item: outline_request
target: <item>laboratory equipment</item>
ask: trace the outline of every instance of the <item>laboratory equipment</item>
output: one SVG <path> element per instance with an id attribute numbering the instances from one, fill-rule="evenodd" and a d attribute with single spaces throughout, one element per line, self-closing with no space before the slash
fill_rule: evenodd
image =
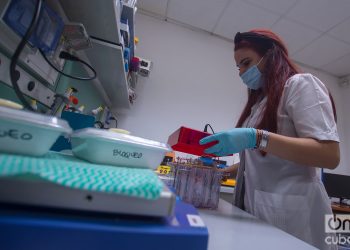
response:
<path id="1" fill-rule="evenodd" d="M 51 107 L 47 111 L 48 114 L 52 115 L 61 116 L 61 114 L 63 110 L 70 102 L 69 97 L 67 97 L 64 95 L 59 94 L 55 94 L 54 96 L 55 98 L 53 103 Z"/>
<path id="2" fill-rule="evenodd" d="M 107 165 L 92 164 L 78 159 L 69 154 L 51 152 L 42 157 L 37 157 L 8 154 L 0 154 L 0 202 L 47 207 L 55 207 L 64 209 L 137 215 L 160 216 L 168 216 L 172 214 L 175 197 L 162 183 L 151 169 L 140 169 L 123 167 L 117 168 Z"/>
<path id="3" fill-rule="evenodd" d="M 171 188 L 175 187 L 174 186 L 174 171 L 173 173 L 174 168 L 173 167 L 168 165 L 162 165 L 164 164 L 160 165 L 159 165 L 156 171 L 155 171 L 160 179 L 162 180 L 164 184 Z"/>
<path id="4" fill-rule="evenodd" d="M 336 174 L 328 173 L 323 173 L 322 178 L 324 185 L 329 196 L 329 197 L 338 198 L 340 199 L 340 204 L 343 199 L 350 199 L 350 176 Z"/>
<path id="5" fill-rule="evenodd" d="M 31 106 L 34 111 L 37 111 L 38 110 L 37 101 L 34 99 L 32 99 L 30 103 Z"/>
<path id="6" fill-rule="evenodd" d="M 78 92 L 78 90 L 72 87 L 68 87 L 70 88 L 67 88 L 64 94 L 55 94 L 55 97 L 54 102 L 51 107 L 47 112 L 49 114 L 57 116 L 61 116 L 62 111 L 68 106 L 70 105 L 70 98 L 73 94 Z"/>
<path id="7" fill-rule="evenodd" d="M 134 72 L 138 72 L 140 68 L 140 59 L 136 57 L 132 57 L 134 58 L 131 58 L 130 67 L 130 71 Z"/>
<path id="8" fill-rule="evenodd" d="M 23 204 L 35 206 L 52 207 L 65 209 L 111 213 L 119 213 L 132 215 L 167 216 L 172 214 L 175 197 L 162 183 L 151 169 L 117 168 L 107 165 L 92 164 L 75 158 L 71 155 L 51 152 L 42 157 L 37 157 L 8 154 L 0 154 L 0 161 L 0 201 L 6 203 Z"/>
<path id="9" fill-rule="evenodd" d="M 47 250 L 60 249 L 82 249 L 86 250 L 107 249 L 133 249 L 152 250 L 177 249 L 206 250 L 208 247 L 208 229 L 194 207 L 178 200 L 176 203 L 174 215 L 166 218 L 132 217 L 128 216 L 104 214 L 88 213 L 81 211 L 78 213 L 70 213 L 69 211 L 51 210 L 46 210 L 45 213 L 32 209 L 21 210 L 20 208 L 12 206 L 0 207 L 0 227 L 5 229 L 0 236 L 1 245 L 3 249 L 25 249 L 29 246 L 35 246 L 35 249 L 43 249 Z"/>
<path id="10" fill-rule="evenodd" d="M 117 123 L 118 125 L 117 121 L 117 118 L 113 116 L 110 116 L 107 122 L 106 123 L 110 129 L 117 128 Z"/>
<path id="11" fill-rule="evenodd" d="M 39 81 L 33 76 L 26 71 L 19 67 L 16 68 L 18 78 L 19 78 L 17 82 L 20 88 L 21 92 L 30 97 L 38 101 L 45 106 L 49 107 L 53 104 L 55 97 L 54 98 L 55 92 L 43 84 Z M 0 82 L 4 83 L 10 87 L 12 87 L 9 70 L 10 64 L 10 59 L 0 52 Z M 3 92 L 0 96 L 5 97 Z M 1 38 L 0 40 L 4 37 L 0 34 Z"/>
<path id="12" fill-rule="evenodd" d="M 170 147 L 166 144 L 151 140 L 145 139 L 140 137 L 103 130 L 91 128 L 88 128 L 76 131 L 71 135 L 72 150 L 75 156 L 89 161 L 95 163 L 107 164 L 119 166 L 123 166 L 143 168 L 149 168 L 156 169 L 161 162 L 166 152 L 171 151 Z"/>
<path id="13" fill-rule="evenodd" d="M 64 187 L 51 182 L 29 180 L 14 178 L 0 178 L 0 203 L 16 204 L 72 210 L 86 211 L 103 213 L 126 214 L 130 215 L 149 216 L 160 217 L 172 215 L 175 199 L 174 194 L 165 186 L 161 193 L 159 198 L 155 200 L 147 200 L 141 198 L 96 191 L 89 191 Z"/>
<path id="14" fill-rule="evenodd" d="M 63 22 L 56 9 L 50 7 L 48 2 L 42 3 L 41 13 L 37 21 L 33 23 L 33 28 L 37 27 L 27 39 L 24 39 L 24 35 L 27 31 L 34 16 L 37 0 L 3 0 L 0 5 L 1 18 L 0 25 L 0 46 L 7 55 L 14 57 L 16 51 L 19 47 L 20 42 L 23 38 L 25 45 L 21 50 L 18 57 L 21 67 L 25 68 L 36 84 L 35 89 L 36 90 L 40 87 L 41 92 L 49 92 L 49 88 L 44 84 L 49 84 L 54 85 L 57 79 L 58 73 L 52 70 L 47 65 L 44 59 L 40 54 L 39 49 L 58 67 L 63 67 L 64 61 L 57 57 L 62 49 L 62 44 L 60 38 L 63 28 Z M 21 91 L 36 99 L 42 103 L 46 104 L 45 100 L 46 96 L 37 95 L 37 91 L 24 91 L 28 82 L 23 77 L 23 72 L 17 81 Z M 5 78 L 6 85 L 11 83 Z M 42 86 L 38 81 L 43 82 Z M 16 70 L 20 70 L 19 65 Z"/>
<path id="15" fill-rule="evenodd" d="M 128 20 L 122 19 L 121 18 L 120 28 L 120 32 L 122 36 L 124 41 L 124 45 L 125 47 L 129 47 L 130 45 L 130 33 L 129 29 Z"/>
<path id="16" fill-rule="evenodd" d="M 215 166 L 206 166 L 198 159 L 193 160 L 191 159 L 185 161 L 187 162 L 182 161 L 180 161 L 178 157 L 178 162 L 168 164 L 174 168 L 175 177 L 174 180 L 174 188 L 176 193 L 182 200 L 195 206 L 196 207 L 214 209 L 216 209 L 218 206 L 220 191 L 221 181 L 224 175 L 228 175 L 223 172 L 218 170 Z"/>
<path id="17" fill-rule="evenodd" d="M 66 121 L 58 118 L 39 114 L 27 111 L 4 107 L 0 107 L 0 151 L 4 152 L 29 155 L 40 156 L 48 152 L 51 147 L 60 135 L 65 134 L 70 134 L 72 130 Z"/>
<path id="18" fill-rule="evenodd" d="M 210 135 L 209 133 L 189 128 L 182 126 L 177 130 L 170 135 L 168 139 L 168 143 L 172 148 L 173 150 L 191 154 L 199 156 L 205 155 L 210 156 L 209 154 L 205 154 L 204 151 L 205 149 L 210 147 L 216 144 L 216 142 L 209 143 L 205 145 L 204 146 L 199 144 L 200 139 Z"/>
<path id="19" fill-rule="evenodd" d="M 34 33 L 30 38 L 29 41 L 31 45 L 38 48 L 46 54 L 54 51 L 57 46 L 62 33 L 64 24 L 60 16 L 46 5 L 44 1 L 42 8 L 39 22 L 38 27 Z M 4 22 L 13 30 L 20 36 L 24 36 L 24 35 L 29 27 L 30 21 L 34 15 L 36 0 L 12 0 L 9 4 L 3 17 Z"/>
<path id="20" fill-rule="evenodd" d="M 64 38 L 65 45 L 67 49 L 74 49 L 75 51 L 88 49 L 92 48 L 92 44 L 90 39 L 83 24 L 79 23 L 65 23 L 62 35 Z"/>
<path id="21" fill-rule="evenodd" d="M 104 107 L 100 106 L 96 108 L 91 110 L 90 112 L 90 116 L 91 115 L 95 117 L 102 111 L 103 111 L 103 108 Z"/>
<path id="22" fill-rule="evenodd" d="M 31 68 L 32 72 L 41 76 L 43 81 L 47 81 L 53 85 L 57 79 L 57 74 L 52 74 L 49 65 L 59 73 L 68 77 L 80 80 L 90 80 L 96 78 L 96 72 L 89 64 L 75 56 L 64 51 L 66 49 L 63 45 L 61 37 L 64 24 L 60 15 L 55 11 L 45 2 L 41 0 L 10 0 L 1 4 L 0 11 L 4 10 L 2 18 L 3 22 L 0 23 L 0 34 L 5 33 L 5 38 L 0 42 L 0 46 L 13 52 L 10 63 L 9 83 L 13 88 L 15 93 L 26 109 L 34 111 L 33 107 L 26 99 L 23 94 L 25 88 L 28 95 L 35 99 L 45 104 L 44 100 L 50 98 L 41 94 L 32 94 L 33 91 L 37 92 L 39 87 L 44 90 L 46 86 L 39 85 L 34 81 L 23 81 L 21 73 L 18 69 L 17 65 L 20 61 Z M 61 59 L 79 62 L 90 68 L 94 75 L 93 77 L 86 78 L 74 76 L 64 73 L 62 70 L 64 61 Z M 17 44 L 18 36 L 20 37 L 20 42 Z M 84 26 L 80 23 L 80 27 Z"/>

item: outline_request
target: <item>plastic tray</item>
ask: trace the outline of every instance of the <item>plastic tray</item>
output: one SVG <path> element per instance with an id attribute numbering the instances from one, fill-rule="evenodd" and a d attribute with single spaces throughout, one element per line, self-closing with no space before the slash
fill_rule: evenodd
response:
<path id="1" fill-rule="evenodd" d="M 0 152 L 38 156 L 43 155 L 48 152 L 51 147 L 60 135 L 65 134 L 70 134 L 72 131 L 67 122 L 56 117 L 48 116 L 27 111 L 4 107 L 0 107 Z"/>
<path id="2" fill-rule="evenodd" d="M 159 165 L 167 152 L 171 151 L 171 148 L 166 144 L 134 136 L 103 130 L 92 128 L 85 128 L 87 129 L 78 130 L 73 133 L 71 137 L 72 149 L 74 155 L 78 157 L 94 163 L 107 164 L 121 166 L 156 169 Z"/>

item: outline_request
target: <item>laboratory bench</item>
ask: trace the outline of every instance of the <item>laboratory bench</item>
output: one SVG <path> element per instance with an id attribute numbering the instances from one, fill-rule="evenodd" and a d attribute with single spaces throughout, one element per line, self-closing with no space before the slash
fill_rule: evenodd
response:
<path id="1" fill-rule="evenodd" d="M 350 214 L 350 206 L 346 204 L 342 204 L 338 202 L 332 202 L 331 205 L 332 210 L 334 214 L 341 213 L 343 213 Z"/>
<path id="2" fill-rule="evenodd" d="M 232 204 L 233 203 L 233 199 L 234 187 L 230 186 L 223 186 L 223 184 L 220 188 L 220 198 Z"/>
<path id="3" fill-rule="evenodd" d="M 209 239 L 208 250 L 222 250 L 243 249 L 247 250 L 266 249 L 272 250 L 277 249 L 291 250 L 316 249 L 316 248 L 275 227 L 260 220 L 248 213 L 234 206 L 228 202 L 220 198 L 218 209 L 214 210 L 199 209 L 199 214 L 207 227 L 209 232 Z"/>

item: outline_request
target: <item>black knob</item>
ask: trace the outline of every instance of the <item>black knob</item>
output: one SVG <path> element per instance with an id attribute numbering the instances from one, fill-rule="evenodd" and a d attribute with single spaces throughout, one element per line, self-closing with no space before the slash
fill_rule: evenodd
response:
<path id="1" fill-rule="evenodd" d="M 35 82 L 34 81 L 30 81 L 27 86 L 28 91 L 32 91 L 35 87 Z"/>

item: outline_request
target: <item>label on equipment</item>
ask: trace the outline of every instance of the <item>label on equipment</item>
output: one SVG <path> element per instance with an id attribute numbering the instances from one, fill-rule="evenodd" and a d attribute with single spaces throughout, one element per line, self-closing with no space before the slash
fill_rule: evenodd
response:
<path id="1" fill-rule="evenodd" d="M 171 169 L 171 167 L 169 166 L 161 165 L 157 168 L 157 172 L 160 174 L 165 175 L 169 174 L 169 173 Z"/>
<path id="2" fill-rule="evenodd" d="M 199 215 L 189 214 L 185 215 L 187 216 L 188 221 L 190 225 L 190 226 L 195 227 L 205 227 L 205 225 L 202 219 L 201 219 Z"/>

